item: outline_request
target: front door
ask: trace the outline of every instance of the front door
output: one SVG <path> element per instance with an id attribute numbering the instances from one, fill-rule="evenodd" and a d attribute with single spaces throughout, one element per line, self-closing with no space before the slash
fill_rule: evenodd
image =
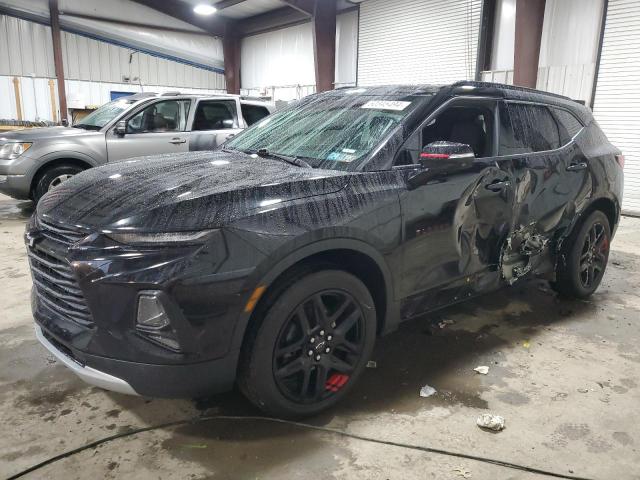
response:
<path id="1" fill-rule="evenodd" d="M 468 171 L 449 175 L 413 189 L 409 186 L 400 195 L 403 220 L 403 277 L 401 283 L 403 302 L 403 316 L 407 317 L 463 299 L 498 285 L 501 279 L 499 270 L 500 250 L 512 226 L 513 198 L 513 184 L 512 165 L 509 160 L 495 161 L 496 102 L 488 99 L 455 99 L 430 118 L 412 135 L 399 155 L 396 162 L 407 178 L 416 173 L 410 165 L 417 162 L 420 150 L 427 144 L 438 141 L 449 141 L 470 145 L 476 156 L 474 167 Z"/>
<path id="2" fill-rule="evenodd" d="M 192 123 L 189 150 L 193 151 L 198 150 L 213 150 L 223 143 L 229 138 L 242 130 L 238 114 L 238 103 L 236 99 L 225 99 L 211 100 L 207 99 L 198 101 Z"/>
<path id="3" fill-rule="evenodd" d="M 189 134 L 186 130 L 186 123 L 191 103 L 191 99 L 173 99 L 156 101 L 133 113 L 126 121 L 126 133 L 122 136 L 118 135 L 112 130 L 107 133 L 107 142 L 108 160 L 113 161 L 138 156 L 169 153 L 178 153 L 188 151 Z"/>

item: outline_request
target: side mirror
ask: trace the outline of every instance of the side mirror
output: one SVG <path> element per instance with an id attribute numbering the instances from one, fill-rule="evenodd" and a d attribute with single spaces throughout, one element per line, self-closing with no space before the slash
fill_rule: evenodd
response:
<path id="1" fill-rule="evenodd" d="M 223 127 L 226 129 L 230 129 L 234 128 L 234 120 L 232 119 L 226 119 L 222 121 Z"/>
<path id="2" fill-rule="evenodd" d="M 114 128 L 114 132 L 117 136 L 121 137 L 125 136 L 127 127 L 126 121 L 122 120 L 117 122 Z"/>
<path id="3" fill-rule="evenodd" d="M 443 141 L 431 143 L 425 146 L 420 154 L 419 163 L 423 169 L 415 175 L 408 179 L 409 185 L 413 188 L 426 183 L 436 178 L 465 171 L 471 168 L 475 159 L 474 153 L 470 145 Z"/>

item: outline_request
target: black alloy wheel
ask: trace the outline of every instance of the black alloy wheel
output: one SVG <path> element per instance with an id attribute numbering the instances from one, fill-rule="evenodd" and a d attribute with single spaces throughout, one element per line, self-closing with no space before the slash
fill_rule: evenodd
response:
<path id="1" fill-rule="evenodd" d="M 287 319 L 277 340 L 273 360 L 273 370 L 277 386 L 286 397 L 297 403 L 315 403 L 335 394 L 346 385 L 355 369 L 364 347 L 364 315 L 361 308 L 348 292 L 330 289 L 321 291 L 310 296 L 297 306 Z"/>
<path id="2" fill-rule="evenodd" d="M 269 414 L 292 418 L 313 415 L 334 405 L 349 391 L 364 369 L 373 349 L 377 324 L 374 303 L 369 291 L 362 281 L 350 273 L 332 268 L 319 270 L 309 267 L 292 273 L 271 288 L 254 314 L 256 318 L 247 335 L 240 359 L 238 382 L 240 389 L 250 401 Z"/>
<path id="3" fill-rule="evenodd" d="M 608 260 L 610 248 L 611 232 L 608 219 L 602 211 L 594 211 L 581 223 L 569 237 L 564 240 L 557 266 L 556 281 L 552 285 L 559 293 L 567 297 L 586 298 L 593 294 L 600 284 L 604 275 Z"/>

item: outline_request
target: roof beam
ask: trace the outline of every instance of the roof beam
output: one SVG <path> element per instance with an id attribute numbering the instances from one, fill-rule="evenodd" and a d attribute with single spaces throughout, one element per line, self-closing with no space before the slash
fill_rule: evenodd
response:
<path id="1" fill-rule="evenodd" d="M 219 1 L 213 5 L 217 10 L 222 10 L 229 7 L 245 2 L 247 0 L 223 0 Z"/>
<path id="2" fill-rule="evenodd" d="M 310 16 L 314 15 L 316 4 L 316 0 L 283 0 L 286 4 L 295 9 Z"/>
<path id="3" fill-rule="evenodd" d="M 212 35 L 219 37 L 224 37 L 225 29 L 225 20 L 217 16 L 209 17 L 204 17 L 196 15 L 193 11 L 192 5 L 182 0 L 167 1 L 159 0 L 132 0 L 135 2 L 195 26 L 204 30 Z"/>

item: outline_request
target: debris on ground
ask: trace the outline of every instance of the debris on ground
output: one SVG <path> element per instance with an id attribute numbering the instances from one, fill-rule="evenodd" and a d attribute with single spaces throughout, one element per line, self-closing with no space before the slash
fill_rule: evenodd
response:
<path id="1" fill-rule="evenodd" d="M 451 325 L 455 324 L 455 321 L 449 319 L 445 319 L 438 323 L 439 328 L 442 329 L 446 328 L 449 325 Z"/>
<path id="2" fill-rule="evenodd" d="M 434 389 L 434 388 L 428 385 L 426 385 L 421 388 L 420 392 L 420 396 L 425 398 L 429 397 L 433 395 L 438 392 Z"/>
<path id="3" fill-rule="evenodd" d="M 579 388 L 576 390 L 580 393 L 588 393 L 589 391 L 588 389 L 584 388 Z"/>
<path id="4" fill-rule="evenodd" d="M 373 369 L 377 368 L 377 364 L 376 361 L 373 361 L 371 360 L 367 362 L 366 367 L 367 368 L 373 368 Z"/>
<path id="5" fill-rule="evenodd" d="M 523 340 L 522 346 L 527 349 L 531 348 L 530 347 L 530 343 L 529 340 L 525 340 L 524 342 Z"/>
<path id="6" fill-rule="evenodd" d="M 471 478 L 471 472 L 461 467 L 456 467 L 458 468 L 454 468 L 453 471 L 457 476 L 464 478 Z"/>
<path id="7" fill-rule="evenodd" d="M 489 367 L 487 366 L 479 366 L 475 368 L 474 367 L 474 371 L 478 373 L 478 374 L 487 375 L 489 371 Z"/>
<path id="8" fill-rule="evenodd" d="M 477 419 L 477 424 L 480 428 L 495 431 L 502 431 L 505 427 L 505 419 L 501 416 L 489 414 L 481 414 Z"/>

